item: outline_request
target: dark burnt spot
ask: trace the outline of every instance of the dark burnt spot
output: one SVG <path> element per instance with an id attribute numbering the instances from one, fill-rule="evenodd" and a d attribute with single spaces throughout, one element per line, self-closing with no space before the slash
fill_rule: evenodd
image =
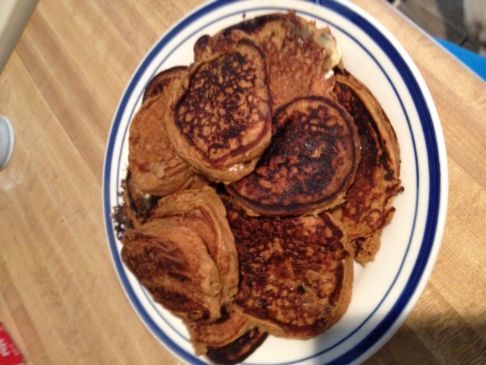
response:
<path id="1" fill-rule="evenodd" d="M 208 347 L 207 357 L 216 364 L 221 365 L 230 365 L 240 363 L 254 352 L 264 341 L 267 337 L 267 332 L 260 332 L 256 327 L 243 335 L 234 341 L 224 346 L 216 348 L 212 347 Z"/>
<path id="2" fill-rule="evenodd" d="M 119 240 L 122 240 L 126 231 L 127 230 L 133 228 L 133 223 L 128 217 L 124 205 L 118 205 L 113 208 L 112 218 L 114 222 L 114 228 L 116 236 Z"/>
<path id="3" fill-rule="evenodd" d="M 129 229 L 134 228 L 134 222 L 127 212 L 130 211 L 135 214 L 135 219 L 140 223 L 145 223 L 150 218 L 158 203 L 161 197 L 157 196 L 141 194 L 136 192 L 132 185 L 131 174 L 130 170 L 128 170 L 126 178 L 122 182 L 120 196 L 124 196 L 126 200 L 121 204 L 114 207 L 112 217 L 117 238 L 122 240 L 126 231 Z"/>
<path id="4" fill-rule="evenodd" d="M 126 195 L 129 200 L 123 204 L 128 204 L 130 209 L 135 213 L 137 220 L 141 223 L 145 223 L 151 216 L 158 204 L 158 202 L 161 198 L 160 196 L 156 196 L 152 195 L 139 193 L 135 191 L 132 183 L 131 174 L 130 170 L 129 170 L 126 177 L 124 189 L 126 189 Z"/>
<path id="5" fill-rule="evenodd" d="M 257 32 L 270 21 L 276 20 L 282 18 L 282 15 L 276 14 L 269 14 L 271 15 L 266 15 L 250 19 L 242 22 L 233 26 L 227 28 L 222 32 L 224 37 L 230 36 L 232 32 L 237 31 L 242 31 L 246 33 L 255 33 Z"/>

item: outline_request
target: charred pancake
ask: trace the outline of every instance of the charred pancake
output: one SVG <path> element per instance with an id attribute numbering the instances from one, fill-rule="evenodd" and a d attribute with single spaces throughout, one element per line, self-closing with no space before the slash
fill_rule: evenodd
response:
<path id="1" fill-rule="evenodd" d="M 257 217 L 248 217 L 242 210 L 237 208 L 227 198 L 226 204 L 229 223 L 235 237 L 240 263 L 240 289 L 235 299 L 236 305 L 257 324 L 258 328 L 278 336 L 304 339 L 318 335 L 335 323 L 341 316 L 347 307 L 350 299 L 353 272 L 352 259 L 345 246 L 345 238 L 341 229 L 335 224 L 330 215 L 324 213 L 320 216 L 287 217 L 283 218 Z"/>
<path id="2" fill-rule="evenodd" d="M 335 206 L 343 202 L 347 189 L 353 181 L 360 155 L 358 135 L 352 119 L 346 111 L 330 99 L 314 96 L 297 99 L 279 109 L 274 116 L 274 133 L 271 146 L 262 157 L 253 173 L 227 187 L 228 192 L 235 197 L 242 206 L 263 215 L 280 216 L 316 213 Z"/>
<path id="3" fill-rule="evenodd" d="M 356 258 L 360 263 L 365 263 L 373 259 L 379 248 L 381 229 L 391 220 L 394 210 L 392 202 L 397 193 L 402 190 L 399 175 L 400 168 L 399 147 L 395 133 L 391 124 L 385 113 L 375 98 L 366 87 L 346 71 L 336 76 L 336 85 L 334 91 L 340 104 L 353 116 L 359 133 L 361 144 L 361 158 L 354 182 L 349 189 L 346 202 L 333 215 L 343 223 L 350 239 L 353 241 Z"/>
<path id="4" fill-rule="evenodd" d="M 177 66 L 172 68 L 162 71 L 152 78 L 145 90 L 143 97 L 144 102 L 150 98 L 162 94 L 166 88 L 170 87 L 171 83 L 176 80 L 185 77 L 187 72 L 187 66 Z"/>
<path id="5" fill-rule="evenodd" d="M 192 66 L 190 74 L 184 86 L 186 90 L 175 106 L 173 118 L 166 118 L 166 130 L 177 153 L 196 170 L 202 173 L 212 180 L 219 182 L 229 182 L 237 180 L 251 172 L 263 151 L 270 144 L 271 134 L 271 102 L 267 82 L 267 74 L 265 61 L 260 49 L 250 41 L 243 40 L 236 43 L 224 53 L 213 55 Z"/>
<path id="6" fill-rule="evenodd" d="M 186 227 L 197 233 L 206 246 L 210 256 L 218 269 L 221 285 L 221 300 L 222 304 L 231 302 L 238 289 L 238 261 L 234 238 L 227 222 L 225 208 L 220 198 L 212 188 L 207 186 L 200 189 L 183 190 L 168 196 L 159 201 L 159 205 L 152 215 L 151 219 L 169 221 L 175 226 Z"/>
<path id="7" fill-rule="evenodd" d="M 210 347 L 206 355 L 213 363 L 220 365 L 230 365 L 240 363 L 249 356 L 264 342 L 268 335 L 266 332 L 263 332 L 257 328 L 253 328 L 234 341 L 222 347 L 218 347 L 214 348 Z"/>
<path id="8" fill-rule="evenodd" d="M 177 86 L 177 78 L 172 77 L 169 72 L 160 76 L 158 83 L 159 89 L 164 85 L 162 93 L 154 96 L 144 102 L 134 118 L 130 127 L 129 144 L 129 165 L 133 187 L 141 193 L 162 196 L 190 186 L 195 180 L 199 179 L 187 163 L 182 160 L 174 151 L 167 137 L 164 127 L 164 119 L 170 115 L 169 106 L 174 90 Z"/>
<path id="9" fill-rule="evenodd" d="M 325 95 L 334 86 L 330 71 L 340 62 L 341 52 L 337 46 L 336 41 L 328 28 L 317 29 L 315 22 L 306 21 L 292 12 L 284 14 L 270 14 L 247 20 L 223 30 L 212 37 L 204 36 L 199 39 L 194 48 L 196 61 L 212 52 L 220 52 L 226 48 L 227 44 L 243 38 L 250 39 L 262 49 L 268 62 L 270 87 L 274 110 L 296 98 L 311 95 Z"/>

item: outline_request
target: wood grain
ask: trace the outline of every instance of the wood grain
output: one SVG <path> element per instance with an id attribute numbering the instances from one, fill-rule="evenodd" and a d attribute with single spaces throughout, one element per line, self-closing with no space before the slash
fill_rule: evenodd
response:
<path id="1" fill-rule="evenodd" d="M 104 151 L 111 121 L 125 86 L 138 63 L 151 46 L 169 26 L 200 4 L 200 0 L 140 1 L 120 0 L 115 5 L 108 1 L 67 1 L 43 0 L 39 4 L 28 26 L 0 78 L 0 113 L 9 117 L 14 125 L 18 144 L 11 165 L 0 174 L 0 321 L 4 322 L 30 364 L 182 364 L 152 336 L 139 319 L 124 295 L 113 268 L 104 233 L 101 199 L 101 182 Z M 429 285 L 404 325 L 390 341 L 369 360 L 367 364 L 480 364 L 486 362 L 486 224 L 486 164 L 484 159 L 486 128 L 486 85 L 383 1 L 355 0 L 357 4 L 367 10 L 395 34 L 416 62 L 430 89 L 439 111 L 447 143 L 450 179 L 449 215 L 442 248 Z"/>

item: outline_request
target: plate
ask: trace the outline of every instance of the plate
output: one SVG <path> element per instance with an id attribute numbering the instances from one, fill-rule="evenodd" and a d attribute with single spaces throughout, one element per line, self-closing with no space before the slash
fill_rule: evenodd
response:
<path id="1" fill-rule="evenodd" d="M 437 112 L 425 82 L 410 57 L 392 34 L 370 16 L 353 4 L 341 0 L 308 2 L 287 0 L 266 1 L 224 1 L 210 2 L 198 8 L 172 27 L 154 46 L 139 65 L 124 93 L 114 119 L 107 146 L 104 170 L 104 214 L 109 246 L 116 271 L 130 302 L 148 328 L 159 341 L 188 363 L 205 364 L 205 359 L 195 356 L 184 324 L 155 302 L 124 265 L 120 257 L 121 243 L 116 239 L 111 213 L 120 200 L 120 184 L 125 175 L 128 158 L 128 130 L 134 114 L 140 106 L 144 87 L 158 71 L 177 65 L 187 65 L 193 58 L 192 48 L 196 40 L 204 34 L 212 34 L 232 24 L 266 13 L 294 10 L 302 17 L 315 20 L 318 26 L 329 26 L 342 49 L 344 65 L 373 92 L 387 113 L 395 129 L 401 149 L 401 177 L 405 191 L 395 199 L 396 214 L 391 223 L 384 229 L 381 248 L 374 261 L 365 268 L 356 265 L 352 301 L 344 317 L 332 328 L 317 338 L 305 341 L 282 339 L 271 337 L 244 363 L 253 365 L 290 364 L 358 363 L 370 356 L 388 340 L 406 318 L 424 288 L 438 254 L 447 211 L 447 162 L 444 140 Z"/>

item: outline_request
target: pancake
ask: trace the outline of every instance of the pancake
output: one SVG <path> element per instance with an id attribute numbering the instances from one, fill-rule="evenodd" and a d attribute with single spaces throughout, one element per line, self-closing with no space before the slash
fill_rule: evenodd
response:
<path id="1" fill-rule="evenodd" d="M 153 212 L 151 220 L 162 220 L 170 222 L 175 226 L 186 227 L 197 233 L 206 246 L 210 256 L 218 269 L 221 285 L 221 300 L 222 304 L 231 302 L 238 289 L 238 261 L 234 238 L 227 222 L 225 208 L 220 198 L 212 188 L 207 186 L 200 189 L 183 190 L 168 196 L 159 201 L 158 208 Z"/>
<path id="2" fill-rule="evenodd" d="M 201 189 L 183 190 L 161 199 L 157 208 L 147 222 L 136 228 L 127 231 L 123 238 L 122 258 L 129 269 L 148 290 L 156 301 L 162 304 L 176 315 L 189 322 L 213 322 L 221 317 L 221 309 L 224 304 L 232 301 L 238 287 L 238 264 L 234 239 L 225 216 L 226 214 L 224 206 L 217 194 L 209 186 Z"/>
<path id="3" fill-rule="evenodd" d="M 185 320 L 192 321 L 212 321 L 220 317 L 221 297 L 221 285 L 217 268 L 215 264 L 209 255 L 207 248 L 202 240 L 195 232 L 185 227 L 175 226 L 162 220 L 153 220 L 136 229 L 127 231 L 123 239 L 122 258 L 126 265 L 142 285 L 148 289 L 155 301 L 162 304 L 175 315 Z"/>
<path id="4" fill-rule="evenodd" d="M 347 190 L 353 181 L 360 155 L 358 135 L 352 119 L 344 109 L 328 98 L 313 96 L 295 100 L 279 109 L 274 116 L 274 134 L 271 147 L 265 152 L 253 173 L 227 187 L 227 191 L 244 207 L 259 214 L 270 216 L 280 216 L 316 213 L 333 207 L 343 202 Z"/>
<path id="5" fill-rule="evenodd" d="M 171 83 L 186 76 L 187 70 L 187 66 L 177 66 L 169 69 L 164 70 L 160 72 L 152 78 L 146 87 L 143 97 L 143 102 L 155 96 L 162 94 L 166 88 L 170 87 Z"/>
<path id="6" fill-rule="evenodd" d="M 276 218 L 247 216 L 244 211 L 235 207 L 230 200 L 226 199 L 227 216 L 235 238 L 240 264 L 240 288 L 235 300 L 236 306 L 256 324 L 258 328 L 271 334 L 291 338 L 307 339 L 318 335 L 334 324 L 343 314 L 347 307 L 350 299 L 353 273 L 352 258 L 347 250 L 345 237 L 343 232 L 328 214 L 324 213 L 317 217 L 311 216 Z"/>
<path id="7" fill-rule="evenodd" d="M 214 181 L 227 183 L 237 180 L 251 172 L 264 149 L 269 145 L 271 137 L 271 101 L 268 88 L 266 65 L 260 49 L 250 41 L 243 40 L 233 44 L 225 53 L 216 54 L 192 65 L 189 76 L 184 84 L 185 91 L 176 104 L 173 111 L 173 117 L 165 119 L 166 130 L 175 150 L 191 167 Z"/>
<path id="8" fill-rule="evenodd" d="M 332 70 L 341 60 L 341 52 L 336 43 L 335 39 L 328 28 L 317 28 L 315 22 L 307 21 L 298 16 L 294 12 L 265 15 L 241 22 L 223 30 L 211 37 L 203 36 L 196 43 L 194 49 L 196 61 L 204 57 L 209 53 L 222 51 L 230 44 L 239 39 L 250 39 L 260 47 L 265 55 L 268 64 L 270 87 L 274 112 L 283 105 L 299 97 L 311 95 L 325 95 L 333 88 Z"/>
<path id="9" fill-rule="evenodd" d="M 170 115 L 168 111 L 171 99 L 181 72 L 177 72 L 179 76 L 175 78 L 169 73 L 162 74 L 158 80 L 158 91 L 165 85 L 161 93 L 155 95 L 144 102 L 134 118 L 130 127 L 129 142 L 129 165 L 133 187 L 141 193 L 159 196 L 167 195 L 181 189 L 188 187 L 200 178 L 193 172 L 188 164 L 178 157 L 169 141 L 164 128 L 164 119 Z M 166 82 L 162 81 L 167 76 Z"/>
<path id="10" fill-rule="evenodd" d="M 333 213 L 336 219 L 342 222 L 349 237 L 353 244 L 356 260 L 364 264 L 373 259 L 379 248 L 382 228 L 391 220 L 394 210 L 392 203 L 394 198 L 402 189 L 399 177 L 400 168 L 399 145 L 393 128 L 387 116 L 376 99 L 365 86 L 346 71 L 342 71 L 336 78 L 336 85 L 334 91 L 338 101 L 354 118 L 361 141 L 361 158 L 354 182 L 349 189 L 346 202 Z"/>

